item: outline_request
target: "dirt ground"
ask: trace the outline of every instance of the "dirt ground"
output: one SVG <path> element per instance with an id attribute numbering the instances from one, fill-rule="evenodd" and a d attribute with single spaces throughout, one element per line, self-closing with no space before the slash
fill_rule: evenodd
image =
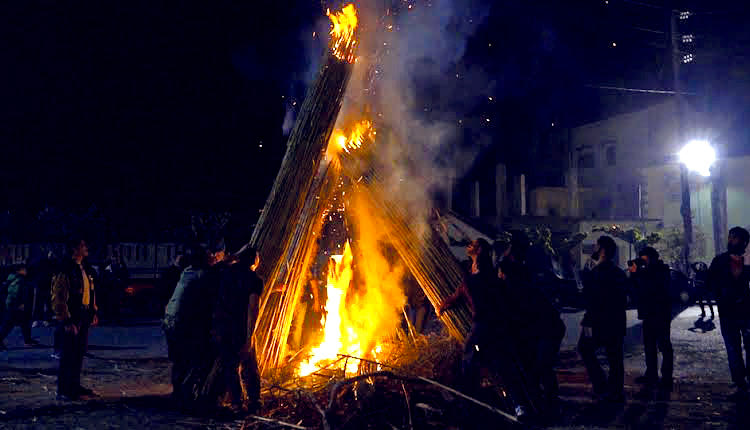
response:
<path id="1" fill-rule="evenodd" d="M 34 328 L 33 333 L 44 345 L 34 348 L 24 348 L 17 328 L 6 341 L 10 351 L 0 353 L 0 428 L 47 429 L 54 428 L 93 429 L 150 428 L 190 429 L 195 428 L 241 428 L 243 421 L 222 421 L 187 415 L 172 408 L 168 400 L 170 367 L 163 338 L 156 322 L 146 321 L 126 326 L 96 328 L 91 332 L 89 355 L 84 364 L 83 384 L 96 390 L 102 397 L 86 402 L 62 402 L 55 399 L 57 360 L 50 357 L 52 328 Z M 633 428 L 708 429 L 750 429 L 750 404 L 732 402 L 727 397 L 731 393 L 726 356 L 718 322 L 699 319 L 699 308 L 691 307 L 677 314 L 672 323 L 672 339 L 675 350 L 675 391 L 667 398 L 642 396 L 641 389 L 633 380 L 645 371 L 640 323 L 629 313 L 625 360 L 627 402 L 621 407 L 603 407 L 592 401 L 591 388 L 581 361 L 574 348 L 581 313 L 569 313 L 564 316 L 569 330 L 563 345 L 559 369 L 564 415 L 554 429 Z"/>

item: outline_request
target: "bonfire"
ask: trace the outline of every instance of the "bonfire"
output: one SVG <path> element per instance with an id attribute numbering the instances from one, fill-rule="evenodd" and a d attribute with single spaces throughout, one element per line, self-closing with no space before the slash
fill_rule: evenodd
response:
<path id="1" fill-rule="evenodd" d="M 434 308 L 453 292 L 462 280 L 461 268 L 444 241 L 423 215 L 410 214 L 396 195 L 385 190 L 383 170 L 374 156 L 378 148 L 377 122 L 362 111 L 341 112 L 353 68 L 361 62 L 357 61 L 361 20 L 353 4 L 337 12 L 327 12 L 331 22 L 330 42 L 317 79 L 309 90 L 288 141 L 287 150 L 271 192 L 253 234 L 252 243 L 260 250 L 262 265 L 259 271 L 266 283 L 254 339 L 258 361 L 265 383 L 266 418 L 254 417 L 253 425 L 270 422 L 292 428 L 335 427 L 348 415 L 335 412 L 336 405 L 367 397 L 364 386 L 381 387 L 382 400 L 398 396 L 403 420 L 412 425 L 412 408 L 422 408 L 421 417 L 437 413 L 433 405 L 446 402 L 446 397 L 425 389 L 425 385 L 458 398 L 468 398 L 436 380 L 457 373 L 456 359 L 471 322 L 467 306 L 459 306 L 440 317 L 448 335 L 426 337 L 414 332 L 405 316 L 406 299 L 402 282 L 406 276 L 414 277 Z M 318 243 L 325 225 L 333 221 L 335 212 L 346 232 L 346 239 L 330 257 L 325 289 L 327 298 L 319 339 L 307 342 L 300 350 L 291 350 L 288 338 L 314 260 L 323 252 Z M 511 421 L 514 417 L 483 403 L 486 409 Z M 406 384 L 421 384 L 418 393 L 411 399 Z M 283 420 L 301 417 L 296 424 Z"/>

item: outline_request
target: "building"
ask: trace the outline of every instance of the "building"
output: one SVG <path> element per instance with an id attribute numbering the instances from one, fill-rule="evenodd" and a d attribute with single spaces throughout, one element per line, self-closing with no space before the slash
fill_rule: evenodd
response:
<path id="1" fill-rule="evenodd" d="M 570 128 L 559 127 L 533 144 L 539 167 L 523 175 L 507 178 L 505 165 L 487 166 L 468 187 L 470 211 L 462 213 L 480 223 L 489 224 L 498 229 L 517 228 L 521 226 L 546 225 L 559 234 L 583 232 L 589 235 L 576 252 L 579 263 L 583 260 L 600 234 L 592 233 L 593 228 L 616 224 L 626 229 L 635 228 L 644 233 L 660 232 L 664 235 L 679 236 L 682 231 L 680 169 L 676 155 L 684 143 L 676 133 L 676 101 L 669 99 L 643 109 Z M 711 178 L 705 178 L 696 173 L 689 173 L 691 202 L 695 235 L 692 260 L 709 260 L 715 253 Z M 728 225 L 750 226 L 750 200 L 745 191 L 750 185 L 750 157 L 732 154 L 721 158 L 722 173 L 726 183 Z M 690 109 L 683 114 L 684 136 L 711 140 L 719 146 L 727 144 L 706 134 L 704 116 Z M 620 251 L 619 262 L 622 266 L 634 254 L 630 244 L 617 240 Z M 723 237 L 719 249 L 723 248 Z"/>

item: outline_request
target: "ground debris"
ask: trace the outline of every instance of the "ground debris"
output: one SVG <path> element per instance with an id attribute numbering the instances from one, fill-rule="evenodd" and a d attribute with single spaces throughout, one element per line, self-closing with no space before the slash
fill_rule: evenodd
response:
<path id="1" fill-rule="evenodd" d="M 495 415 L 496 427 L 508 426 L 513 417 L 474 399 L 456 394 L 449 386 L 455 386 L 461 352 L 460 344 L 444 334 L 414 337 L 411 342 L 395 342 L 384 349 L 378 361 L 362 359 L 359 375 L 348 377 L 334 365 L 303 378 L 293 377 L 294 363 L 267 378 L 262 394 L 263 407 L 259 414 L 267 420 L 258 420 L 252 415 L 245 420 L 244 429 L 260 429 L 276 427 L 319 429 L 328 430 L 397 428 L 401 429 L 444 428 L 456 427 L 466 416 L 467 404 L 480 405 Z M 360 358 L 343 355 L 349 360 Z"/>

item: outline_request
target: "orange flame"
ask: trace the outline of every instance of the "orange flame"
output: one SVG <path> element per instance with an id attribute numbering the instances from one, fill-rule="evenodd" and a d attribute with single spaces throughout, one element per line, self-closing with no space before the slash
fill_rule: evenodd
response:
<path id="1" fill-rule="evenodd" d="M 357 42 L 355 36 L 355 32 L 358 22 L 356 10 L 353 4 L 348 4 L 340 11 L 333 14 L 327 9 L 327 15 L 331 21 L 332 25 L 331 32 L 331 48 L 333 53 L 337 58 L 352 63 L 355 61 L 354 49 Z"/>
<path id="2" fill-rule="evenodd" d="M 362 147 L 366 139 L 374 140 L 377 133 L 371 121 L 365 119 L 354 124 L 351 130 L 335 129 L 329 141 L 329 145 L 328 149 L 329 153 L 335 153 L 342 150 L 348 153 Z"/>
<path id="3" fill-rule="evenodd" d="M 351 337 L 350 329 L 346 334 L 342 333 L 342 318 L 345 314 L 345 306 L 344 301 L 349 284 L 353 276 L 352 264 L 353 258 L 350 246 L 347 241 L 343 255 L 333 255 L 331 259 L 326 287 L 327 291 L 326 314 L 321 321 L 324 326 L 324 338 L 320 345 L 312 350 L 310 358 L 300 365 L 298 375 L 306 376 L 316 371 L 324 362 L 335 360 L 340 352 L 348 353 L 354 355 L 359 354 L 358 344 L 350 344 L 346 349 L 344 343 L 346 337 Z M 354 359 L 347 363 L 346 373 L 355 373 L 357 369 L 357 364 Z"/>

